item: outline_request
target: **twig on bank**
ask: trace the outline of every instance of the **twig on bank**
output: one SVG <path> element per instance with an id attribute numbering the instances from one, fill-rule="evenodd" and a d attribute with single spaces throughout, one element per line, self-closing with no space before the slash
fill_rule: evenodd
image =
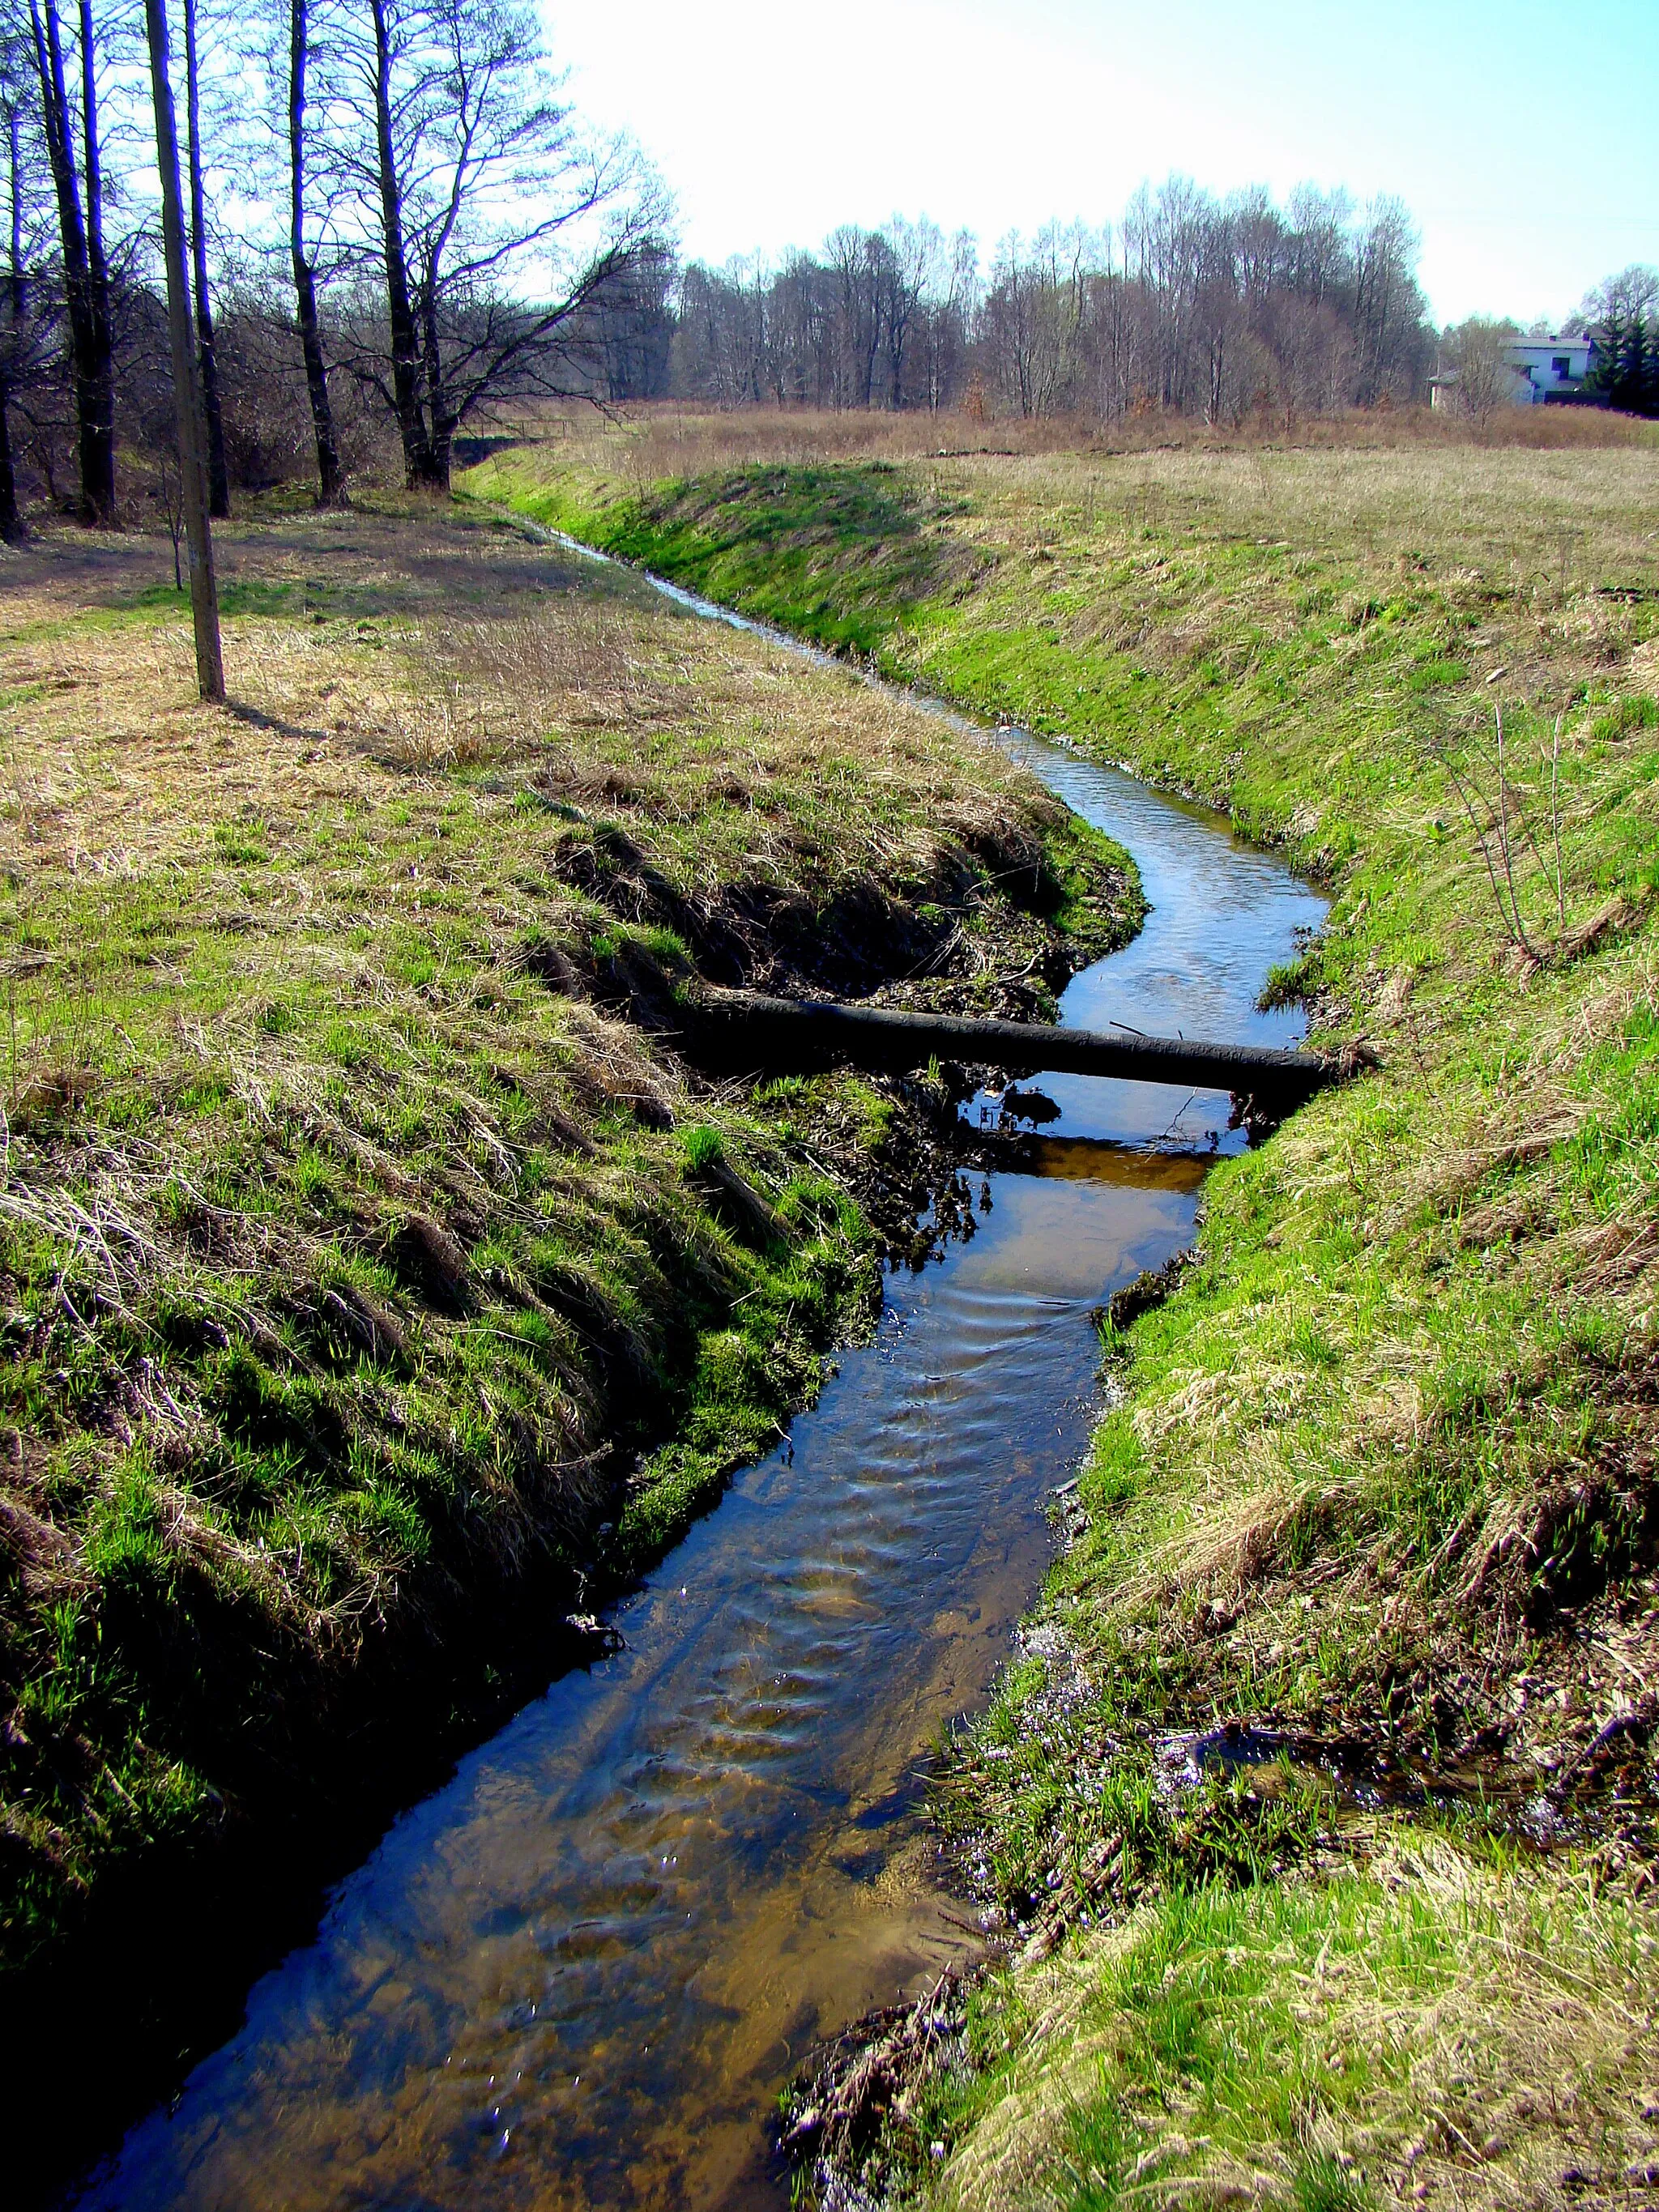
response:
<path id="1" fill-rule="evenodd" d="M 1541 964 L 1542 956 L 1528 937 L 1520 915 L 1514 879 L 1507 821 L 1509 801 L 1505 769 L 1502 706 L 1496 708 L 1498 799 L 1494 806 L 1471 771 L 1467 783 L 1443 741 L 1433 741 L 1433 747 L 1457 795 L 1477 839 L 1492 893 L 1506 935 L 1533 962 Z M 1492 836 L 1496 830 L 1498 851 L 1495 858 Z M 1498 869 L 1501 860 L 1503 874 L 1501 882 Z M 1482 811 L 1491 818 L 1483 822 Z"/>
<path id="2" fill-rule="evenodd" d="M 1550 808 L 1554 857 L 1559 927 L 1565 932 L 1565 905 L 1564 877 L 1559 805 L 1559 771 L 1562 719 L 1559 714 L 1555 718 L 1551 759 Z"/>
<path id="3" fill-rule="evenodd" d="M 1516 939 L 1522 950 L 1536 961 L 1540 957 L 1528 938 L 1519 914 L 1518 898 L 1513 876 L 1511 845 L 1508 829 L 1509 799 L 1504 755 L 1504 734 L 1501 703 L 1495 705 L 1497 772 L 1498 790 L 1498 818 L 1501 850 Z"/>

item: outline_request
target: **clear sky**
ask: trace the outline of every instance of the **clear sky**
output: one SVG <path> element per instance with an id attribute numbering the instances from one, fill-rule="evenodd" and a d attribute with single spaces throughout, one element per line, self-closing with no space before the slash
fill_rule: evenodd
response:
<path id="1" fill-rule="evenodd" d="M 569 91 L 588 120 L 629 131 L 653 159 L 677 199 L 685 251 L 705 259 L 815 244 L 840 221 L 874 224 L 896 211 L 975 230 L 985 253 L 1006 228 L 1114 218 L 1139 180 L 1181 170 L 1218 191 L 1260 182 L 1281 198 L 1301 179 L 1404 198 L 1424 237 L 1419 277 L 1442 322 L 1476 313 L 1558 316 L 1600 277 L 1635 260 L 1659 264 L 1659 0 L 543 0 L 553 56 L 570 70 Z"/>

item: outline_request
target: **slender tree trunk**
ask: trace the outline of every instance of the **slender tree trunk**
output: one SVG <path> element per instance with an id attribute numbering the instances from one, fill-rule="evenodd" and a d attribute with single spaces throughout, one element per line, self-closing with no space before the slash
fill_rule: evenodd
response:
<path id="1" fill-rule="evenodd" d="M 0 539 L 11 544 L 20 542 L 24 533 L 17 503 L 9 428 L 7 388 L 3 378 L 0 376 Z"/>
<path id="2" fill-rule="evenodd" d="M 422 285 L 422 315 L 425 341 L 425 378 L 429 411 L 429 431 L 423 480 L 430 488 L 447 492 L 450 488 L 453 435 L 458 424 L 445 399 L 436 303 L 436 271 L 431 271 Z"/>
<path id="3" fill-rule="evenodd" d="M 376 51 L 375 112 L 377 150 L 393 376 L 393 393 L 405 462 L 406 483 L 410 489 L 432 480 L 432 456 L 420 391 L 420 335 L 414 313 L 402 225 L 401 188 L 398 176 L 391 117 L 391 57 L 385 0 L 371 0 Z"/>
<path id="4" fill-rule="evenodd" d="M 20 327 L 27 312 L 27 281 L 23 265 L 21 144 L 21 118 L 15 106 L 8 110 L 8 167 L 9 200 L 9 249 L 7 289 L 9 307 L 13 328 Z"/>
<path id="5" fill-rule="evenodd" d="M 8 110 L 9 252 L 5 292 L 6 323 L 5 350 L 0 354 L 0 538 L 9 544 L 18 542 L 24 534 L 17 502 L 9 415 L 12 379 L 19 373 L 23 327 L 27 311 L 27 283 L 22 263 L 22 224 L 21 195 L 20 122 L 15 106 Z"/>
<path id="6" fill-rule="evenodd" d="M 169 329 L 199 694 L 205 702 L 222 702 L 225 695 L 208 494 L 205 431 L 193 339 L 175 118 L 168 70 L 166 0 L 145 0 L 161 197 Z"/>
<path id="7" fill-rule="evenodd" d="M 208 465 L 210 514 L 214 518 L 228 519 L 231 511 L 220 390 L 208 284 L 204 175 L 201 151 L 199 73 L 196 27 L 197 0 L 184 0 L 183 18 L 186 65 L 188 156 L 191 240 L 198 364 L 208 439 Z"/>
<path id="8" fill-rule="evenodd" d="M 44 24 L 37 0 L 30 0 L 31 28 L 41 94 L 42 116 L 58 216 L 77 420 L 81 489 L 78 512 L 84 523 L 110 522 L 113 518 L 112 437 L 110 414 L 103 401 L 109 385 L 106 363 L 100 365 L 99 330 L 94 312 L 88 235 L 76 168 L 57 0 L 45 0 Z"/>
<path id="9" fill-rule="evenodd" d="M 872 295 L 868 302 L 868 317 L 864 336 L 859 372 L 858 401 L 863 410 L 869 410 L 872 404 L 874 369 L 879 349 L 881 334 L 880 306 L 872 287 Z"/>
<path id="10" fill-rule="evenodd" d="M 347 500 L 333 422 L 318 313 L 314 271 L 305 248 L 305 115 L 309 0 L 290 0 L 289 161 L 290 165 L 290 243 L 298 324 L 307 378 L 319 470 L 319 506 L 327 508 L 345 505 Z"/>
<path id="11" fill-rule="evenodd" d="M 96 58 L 91 0 L 80 0 L 79 18 L 82 84 L 83 173 L 86 179 L 88 291 L 94 351 L 91 429 L 92 501 L 95 520 L 109 526 L 115 522 L 114 392 L 113 347 L 103 225 L 103 193 L 96 76 Z M 87 486 L 86 437 L 83 430 L 83 495 Z"/>

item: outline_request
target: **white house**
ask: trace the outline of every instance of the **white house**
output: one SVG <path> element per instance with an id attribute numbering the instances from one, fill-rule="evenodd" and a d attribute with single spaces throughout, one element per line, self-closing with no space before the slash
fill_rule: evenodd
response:
<path id="1" fill-rule="evenodd" d="M 1508 349 L 1508 361 L 1528 389 L 1517 391 L 1517 404 L 1531 404 L 1577 396 L 1592 364 L 1597 349 L 1590 337 L 1559 337 L 1520 339 Z"/>
<path id="2" fill-rule="evenodd" d="M 1506 362 L 1513 379 L 1509 404 L 1524 405 L 1577 399 L 1596 356 L 1595 340 L 1587 336 L 1556 336 L 1517 339 L 1506 347 Z M 1431 400 L 1436 409 L 1455 404 L 1456 372 L 1442 373 L 1431 379 Z"/>

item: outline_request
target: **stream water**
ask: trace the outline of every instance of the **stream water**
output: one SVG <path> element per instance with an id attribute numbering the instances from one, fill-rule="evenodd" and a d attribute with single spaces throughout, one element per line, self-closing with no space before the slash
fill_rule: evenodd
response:
<path id="1" fill-rule="evenodd" d="M 1097 1407 L 1093 1304 L 1188 1242 L 1212 1143 L 1233 1150 L 1224 1097 L 1053 1075 L 1037 1084 L 1063 1110 L 1033 1144 L 1031 1173 L 993 1175 L 976 1234 L 919 1274 L 892 1274 L 876 1341 L 845 1356 L 818 1403 L 616 1613 L 623 1650 L 556 1682 L 392 1829 L 331 1896 L 314 1937 L 253 1987 L 240 2033 L 196 2068 L 174 2104 L 142 2121 L 77 2201 L 88 2205 L 309 2212 L 310 2208 L 774 2207 L 783 2201 L 763 2127 L 779 2087 L 813 2039 L 926 1983 L 977 1936 L 932 1881 L 917 1770 L 942 1723 L 981 1700 L 1050 1557 L 1046 1501 L 1079 1461 Z M 1297 1023 L 1254 1008 L 1266 972 L 1324 912 L 1320 898 L 1215 818 L 1020 732 L 1000 735 L 1069 805 L 1135 854 L 1153 910 L 1134 945 L 1075 978 L 1061 1005 L 1067 1022 L 1283 1044 Z"/>

